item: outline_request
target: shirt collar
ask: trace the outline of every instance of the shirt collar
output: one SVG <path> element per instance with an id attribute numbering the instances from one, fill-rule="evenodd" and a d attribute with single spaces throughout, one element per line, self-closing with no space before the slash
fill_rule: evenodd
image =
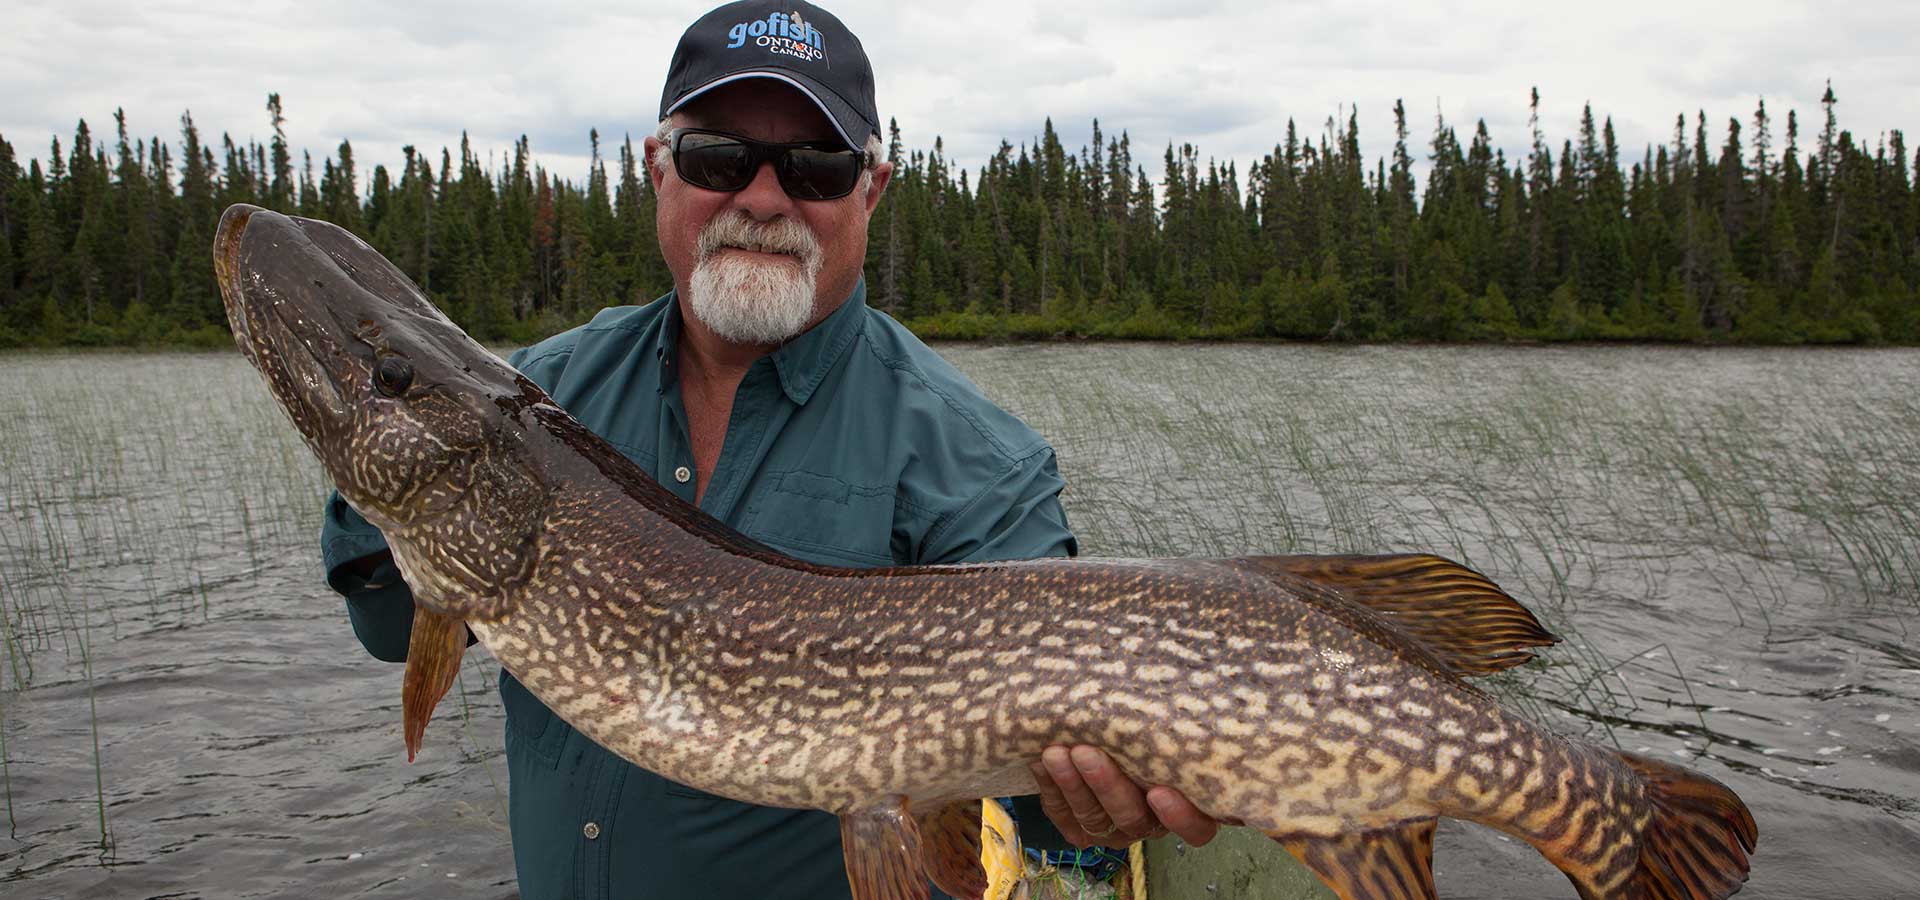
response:
<path id="1" fill-rule="evenodd" d="M 805 405 L 813 393 L 863 329 L 866 305 L 864 283 L 862 278 L 841 306 L 815 326 L 777 349 L 769 357 L 779 376 L 783 392 L 795 405 Z M 677 345 L 682 329 L 681 312 L 676 293 L 669 293 L 655 346 L 656 358 L 661 371 L 659 392 L 664 393 L 678 380 L 675 368 Z"/>
<path id="2" fill-rule="evenodd" d="M 846 300 L 824 320 L 774 351 L 771 358 L 788 398 L 797 405 L 805 405 L 813 393 L 845 353 L 852 342 L 863 330 L 866 309 L 864 279 L 860 279 Z"/>
<path id="3" fill-rule="evenodd" d="M 681 314 L 676 291 L 671 291 L 664 297 L 665 307 L 654 343 L 655 355 L 660 374 L 658 392 L 663 395 L 677 382 L 677 345 L 681 330 Z"/>

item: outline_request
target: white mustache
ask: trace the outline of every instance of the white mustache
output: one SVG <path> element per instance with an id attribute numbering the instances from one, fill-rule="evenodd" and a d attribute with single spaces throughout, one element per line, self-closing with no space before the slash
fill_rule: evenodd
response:
<path id="1" fill-rule="evenodd" d="M 698 235 L 698 262 L 705 262 L 722 249 L 730 247 L 768 253 L 780 253 L 795 256 L 809 270 L 818 269 L 823 255 L 818 242 L 808 227 L 793 218 L 781 217 L 765 222 L 756 222 L 744 211 L 737 210 L 711 220 Z"/>

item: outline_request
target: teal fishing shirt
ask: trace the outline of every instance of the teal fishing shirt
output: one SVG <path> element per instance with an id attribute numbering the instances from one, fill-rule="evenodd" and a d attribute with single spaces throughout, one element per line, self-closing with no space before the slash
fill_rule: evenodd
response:
<path id="1" fill-rule="evenodd" d="M 1063 487 L 1051 447 L 893 319 L 866 306 L 863 284 L 825 321 L 752 365 L 737 389 L 723 448 L 699 506 L 731 527 L 800 559 L 854 567 L 1032 558 L 1077 552 L 1057 496 Z M 849 897 L 837 818 L 825 812 L 755 807 L 705 793 L 631 765 L 578 733 L 502 670 L 511 828 L 519 887 L 526 900 L 637 898 L 648 900 L 837 900 Z M 589 323 L 512 354 L 508 360 L 580 420 L 677 495 L 694 503 L 693 453 L 675 372 L 680 313 L 674 293 L 644 306 L 605 309 Z M 384 538 L 336 494 L 329 500 L 321 542 L 329 584 L 344 595 L 354 632 L 373 657 L 404 661 L 413 613 L 411 595 L 390 561 L 364 580 L 348 564 L 386 549 Z M 1023 838 L 1032 846 L 1066 847 L 1030 797 L 1018 803 Z"/>

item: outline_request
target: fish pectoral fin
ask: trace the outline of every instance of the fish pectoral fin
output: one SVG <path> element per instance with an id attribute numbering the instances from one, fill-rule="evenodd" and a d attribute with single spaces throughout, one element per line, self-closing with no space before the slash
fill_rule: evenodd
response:
<path id="1" fill-rule="evenodd" d="M 1343 599 L 1373 611 L 1431 652 L 1459 675 L 1487 675 L 1525 663 L 1535 657 L 1531 648 L 1549 646 L 1559 641 L 1527 609 L 1479 572 L 1430 553 L 1368 556 L 1267 556 L 1234 558 L 1222 561 L 1269 577 L 1288 576 L 1331 589 Z"/>
<path id="2" fill-rule="evenodd" d="M 1433 837 L 1438 820 L 1430 817 L 1393 828 L 1330 837 L 1269 834 L 1317 875 L 1344 900 L 1436 900 L 1431 864 Z"/>
<path id="3" fill-rule="evenodd" d="M 983 866 L 982 819 L 982 803 L 994 802 L 967 800 L 947 804 L 934 813 L 918 820 L 924 864 L 933 884 L 959 900 L 981 900 L 989 886 L 988 875 Z"/>
<path id="4" fill-rule="evenodd" d="M 456 680 L 467 643 L 465 620 L 444 615 L 422 607 L 415 608 L 403 681 L 403 719 L 405 740 L 409 763 L 414 760 L 420 747 L 426 726 L 434 709 Z"/>
<path id="5" fill-rule="evenodd" d="M 853 900 L 929 900 L 931 893 L 926 871 L 922 863 L 922 845 L 919 827 L 911 815 L 906 796 L 896 794 L 878 800 L 866 806 L 842 812 L 840 816 L 843 850 Z"/>

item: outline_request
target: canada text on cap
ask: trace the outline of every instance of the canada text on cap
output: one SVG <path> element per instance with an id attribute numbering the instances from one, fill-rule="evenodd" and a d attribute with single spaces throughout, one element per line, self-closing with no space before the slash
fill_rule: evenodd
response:
<path id="1" fill-rule="evenodd" d="M 660 116 L 664 118 L 702 94 L 721 85 L 748 78 L 773 78 L 802 91 L 822 110 L 851 149 L 864 149 L 868 136 L 879 134 L 872 70 L 861 43 L 836 16 L 809 3 L 742 0 L 713 9 L 690 26 L 682 36 L 673 55 L 662 96 Z"/>

